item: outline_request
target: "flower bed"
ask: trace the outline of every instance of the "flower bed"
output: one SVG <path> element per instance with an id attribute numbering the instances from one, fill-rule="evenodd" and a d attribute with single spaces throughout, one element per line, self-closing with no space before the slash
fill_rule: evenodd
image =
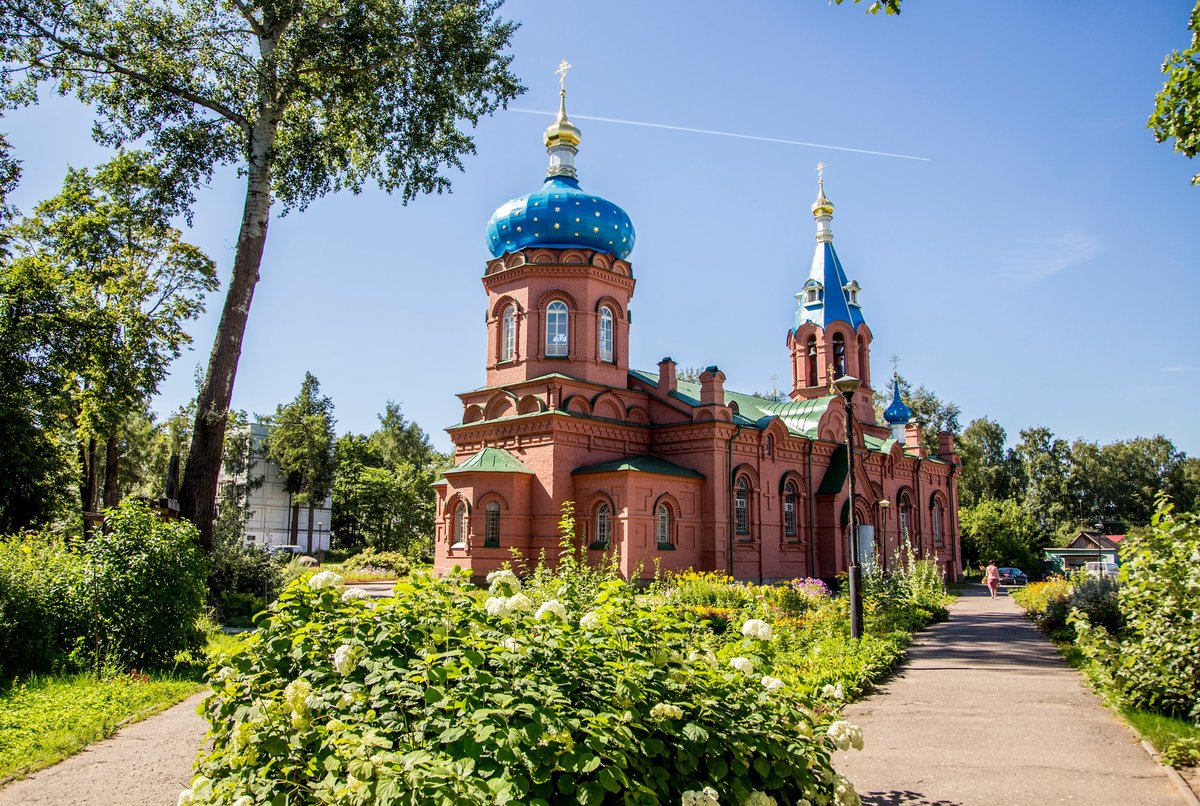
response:
<path id="1" fill-rule="evenodd" d="M 859 797 L 830 765 L 832 751 L 862 746 L 862 734 L 837 716 L 845 696 L 868 687 L 902 657 L 908 634 L 891 629 L 888 619 L 874 619 L 876 632 L 857 642 L 848 639 L 845 601 L 810 583 L 776 589 L 736 584 L 712 574 L 665 581 L 644 594 L 617 577 L 611 567 L 591 569 L 567 548 L 556 571 L 539 568 L 522 581 L 511 570 L 493 573 L 487 593 L 474 589 L 463 574 L 437 579 L 420 572 L 396 585 L 395 598 L 374 602 L 327 571 L 289 586 L 245 647 L 212 672 L 213 695 L 204 704 L 214 741 L 180 802 L 245 804 L 263 802 L 462 804 L 480 803 L 856 804 Z"/>

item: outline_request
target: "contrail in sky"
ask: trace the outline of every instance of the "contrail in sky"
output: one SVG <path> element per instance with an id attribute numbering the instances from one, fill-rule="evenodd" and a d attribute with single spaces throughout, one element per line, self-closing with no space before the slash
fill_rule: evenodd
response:
<path id="1" fill-rule="evenodd" d="M 871 150 L 814 143 L 785 139 L 664 124 L 586 115 L 572 114 L 572 118 L 595 121 L 711 135 L 742 139 L 826 149 L 863 154 L 912 160 L 921 161 L 932 161 L 928 158 Z M 509 111 L 531 114 L 553 116 L 558 113 L 551 111 L 511 107 Z"/>

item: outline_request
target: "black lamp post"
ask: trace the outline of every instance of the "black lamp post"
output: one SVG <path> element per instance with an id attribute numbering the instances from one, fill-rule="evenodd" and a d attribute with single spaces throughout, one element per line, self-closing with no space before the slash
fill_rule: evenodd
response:
<path id="1" fill-rule="evenodd" d="M 846 420 L 846 440 L 849 486 L 849 507 L 848 516 L 850 553 L 848 570 L 851 605 L 851 636 L 855 639 L 861 638 L 863 631 L 863 622 L 861 580 L 861 569 L 859 561 L 859 546 L 855 510 L 854 456 L 853 443 L 853 396 L 862 383 L 859 379 L 847 375 L 833 381 L 833 387 L 844 397 Z"/>

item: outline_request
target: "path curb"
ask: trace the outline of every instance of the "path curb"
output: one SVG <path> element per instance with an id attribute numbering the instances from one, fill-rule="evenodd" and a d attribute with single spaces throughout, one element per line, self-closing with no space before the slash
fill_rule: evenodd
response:
<path id="1" fill-rule="evenodd" d="M 1178 790 L 1185 803 L 1189 806 L 1200 806 L 1200 799 L 1190 786 L 1174 768 L 1161 762 L 1159 755 L 1151 743 L 1144 739 L 1139 743 L 1146 752 L 1162 769 Z"/>

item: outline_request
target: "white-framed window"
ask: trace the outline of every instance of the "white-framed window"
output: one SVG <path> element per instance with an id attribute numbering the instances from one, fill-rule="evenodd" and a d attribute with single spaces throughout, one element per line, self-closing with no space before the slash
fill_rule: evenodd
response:
<path id="1" fill-rule="evenodd" d="M 563 301 L 555 300 L 548 305 L 546 311 L 546 334 L 545 355 L 553 357 L 567 357 L 569 350 L 568 333 L 569 315 L 567 306 Z"/>
<path id="2" fill-rule="evenodd" d="M 745 476 L 738 476 L 735 487 L 735 532 L 740 535 L 750 535 L 749 514 L 749 484 Z"/>
<path id="3" fill-rule="evenodd" d="M 500 504 L 494 500 L 485 505 L 485 546 L 492 547 L 500 547 Z"/>
<path id="4" fill-rule="evenodd" d="M 908 498 L 907 494 L 902 494 L 900 498 L 898 507 L 899 517 L 899 526 L 901 539 L 906 539 L 911 537 L 910 517 L 911 509 L 911 504 Z"/>
<path id="5" fill-rule="evenodd" d="M 599 326 L 599 352 L 601 361 L 610 362 L 614 361 L 613 336 L 613 311 L 608 307 L 603 305 L 600 309 Z"/>
<path id="6" fill-rule="evenodd" d="M 784 487 L 783 500 L 784 526 L 785 536 L 794 538 L 798 535 L 797 522 L 796 503 L 798 498 L 796 484 L 790 480 Z"/>
<path id="7" fill-rule="evenodd" d="M 670 508 L 665 502 L 659 504 L 657 508 L 656 529 L 656 539 L 659 546 L 671 545 L 671 515 Z"/>
<path id="8" fill-rule="evenodd" d="M 466 544 L 469 526 L 468 517 L 468 508 L 464 502 L 461 502 L 456 506 L 453 524 L 453 544 L 457 547 L 464 547 Z"/>
<path id="9" fill-rule="evenodd" d="M 595 516 L 595 534 L 594 543 L 601 546 L 610 546 L 612 530 L 612 514 L 611 507 L 606 503 L 602 503 L 596 507 Z"/>
<path id="10" fill-rule="evenodd" d="M 515 305 L 508 305 L 504 310 L 502 316 L 501 339 L 501 361 L 512 361 L 515 355 L 516 328 L 515 315 Z"/>

